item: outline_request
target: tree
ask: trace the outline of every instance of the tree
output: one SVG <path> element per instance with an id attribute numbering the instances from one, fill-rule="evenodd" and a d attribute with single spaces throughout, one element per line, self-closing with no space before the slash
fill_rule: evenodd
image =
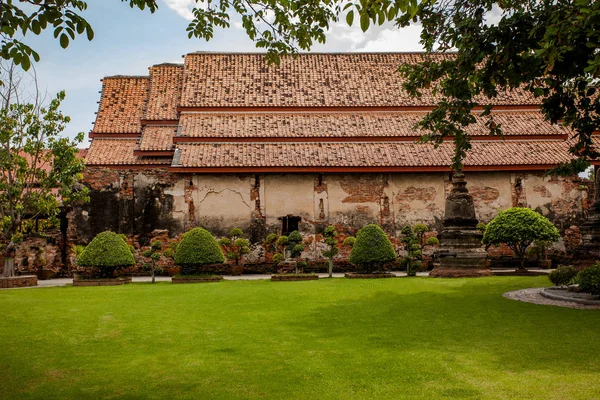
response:
<path id="1" fill-rule="evenodd" d="M 329 247 L 327 249 L 322 251 L 322 255 L 328 259 L 328 269 L 329 277 L 332 278 L 333 268 L 333 260 L 335 256 L 339 254 L 339 250 L 337 246 L 337 238 L 338 234 L 334 226 L 330 225 L 324 231 L 325 244 Z"/>
<path id="2" fill-rule="evenodd" d="M 417 224 L 412 228 L 408 225 L 404 226 L 401 232 L 403 235 L 402 241 L 407 252 L 407 256 L 400 261 L 406 266 L 407 276 L 415 276 L 419 268 L 421 268 L 423 261 L 423 252 L 426 246 L 430 246 L 439 245 L 439 240 L 435 237 L 431 237 L 425 240 L 425 233 L 429 231 L 429 228 L 424 224 Z"/>
<path id="3" fill-rule="evenodd" d="M 483 243 L 487 245 L 495 245 L 506 244 L 515 254 L 519 261 L 519 270 L 525 270 L 525 257 L 527 248 L 535 241 L 543 241 L 552 242 L 557 241 L 560 237 L 558 230 L 547 218 L 532 210 L 527 208 L 514 207 L 500 212 L 487 226 L 483 238 Z"/>
<path id="4" fill-rule="evenodd" d="M 299 258 L 306 247 L 302 243 L 303 239 L 301 235 L 298 231 L 292 231 L 287 237 L 287 248 L 290 253 L 290 257 L 295 260 L 295 273 L 298 274 L 298 266 Z"/>
<path id="5" fill-rule="evenodd" d="M 29 46 L 20 38 L 32 33 L 38 36 L 47 29 L 51 29 L 55 38 L 59 40 L 60 46 L 65 49 L 78 35 L 85 34 L 88 40 L 93 40 L 94 34 L 91 25 L 79 14 L 87 9 L 87 1 L 77 0 L 2 0 L 0 10 L 1 25 L 0 36 L 0 56 L 6 60 L 10 60 L 27 71 L 31 66 L 33 58 L 36 62 L 40 60 L 39 54 Z M 146 8 L 153 12 L 158 8 L 156 0 L 120 0 L 128 3 L 132 8 L 136 7 L 142 10 Z"/>
<path id="6" fill-rule="evenodd" d="M 251 250 L 249 241 L 241 236 L 243 235 L 243 231 L 239 228 L 233 228 L 230 233 L 230 238 L 220 238 L 219 243 L 223 249 L 226 257 L 230 260 L 234 261 L 235 265 L 237 266 L 244 255 L 250 253 Z"/>
<path id="7" fill-rule="evenodd" d="M 162 249 L 162 244 L 160 240 L 156 240 L 151 243 L 150 249 L 145 250 L 142 254 L 145 257 L 151 259 L 151 271 L 152 283 L 155 283 L 155 269 L 156 271 L 155 265 L 157 261 L 163 256 Z"/>
<path id="8" fill-rule="evenodd" d="M 14 64 L 6 65 L 1 65 L 0 106 L 0 240 L 11 240 L 18 231 L 27 227 L 27 223 L 41 217 L 52 218 L 56 217 L 62 208 L 89 200 L 87 188 L 80 184 L 85 166 L 83 161 L 77 157 L 78 145 L 83 139 L 82 132 L 74 140 L 60 136 L 70 120 L 60 112 L 60 105 L 65 96 L 63 91 L 45 107 L 44 98 L 37 90 L 37 81 L 34 74 L 31 81 L 36 93 L 28 98 L 22 84 L 24 77 L 16 72 Z"/>

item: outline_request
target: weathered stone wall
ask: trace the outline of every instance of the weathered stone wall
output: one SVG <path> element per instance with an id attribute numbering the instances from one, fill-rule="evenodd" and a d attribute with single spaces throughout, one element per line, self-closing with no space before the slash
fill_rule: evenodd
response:
<path id="1" fill-rule="evenodd" d="M 73 240 L 86 243 L 97 233 L 107 229 L 122 233 L 139 235 L 142 244 L 146 235 L 157 229 L 167 229 L 172 237 L 194 226 L 203 226 L 218 236 L 225 235 L 233 227 L 239 227 L 249 233 L 252 241 L 259 241 L 269 232 L 281 232 L 281 217 L 294 216 L 302 218 L 299 227 L 304 234 L 318 233 L 328 224 L 335 224 L 341 233 L 352 234 L 367 223 L 379 223 L 393 236 L 406 224 L 425 223 L 439 230 L 444 214 L 444 200 L 451 186 L 449 173 L 329 174 L 246 174 L 234 175 L 186 174 L 172 175 L 164 169 L 118 171 L 91 167 L 86 173 L 86 181 L 91 190 L 91 203 L 77 209 L 70 216 L 69 236 Z M 499 210 L 515 206 L 528 206 L 547 216 L 562 230 L 578 223 L 585 217 L 588 201 L 584 182 L 577 178 L 544 177 L 542 172 L 479 172 L 466 174 L 469 189 L 474 197 L 477 217 L 483 222 L 489 222 Z"/>
<path id="2" fill-rule="evenodd" d="M 181 231 L 185 227 L 174 218 L 174 197 L 168 193 L 168 189 L 172 188 L 181 178 L 168 173 L 165 169 L 139 170 L 116 170 L 101 168 L 87 168 L 84 177 L 84 182 L 90 189 L 90 202 L 73 210 L 69 215 L 68 235 L 70 240 L 87 244 L 96 234 L 106 230 L 112 230 L 119 233 L 145 235 L 157 229 L 167 229 L 174 232 Z"/>

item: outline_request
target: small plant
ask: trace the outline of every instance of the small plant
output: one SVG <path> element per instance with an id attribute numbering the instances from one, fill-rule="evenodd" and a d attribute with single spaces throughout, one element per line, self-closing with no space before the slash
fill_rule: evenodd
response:
<path id="1" fill-rule="evenodd" d="M 127 244 L 120 235 L 110 231 L 106 231 L 97 235 L 84 250 L 78 260 L 78 265 L 86 267 L 94 267 L 99 269 L 102 278 L 112 278 L 116 269 L 120 267 L 127 267 L 135 264 L 135 260 Z"/>
<path id="2" fill-rule="evenodd" d="M 227 258 L 228 259 L 234 261 L 234 264 L 237 266 L 244 255 L 250 253 L 251 250 L 249 241 L 247 239 L 240 237 L 243 235 L 243 231 L 238 228 L 233 228 L 230 233 L 230 238 L 223 238 L 219 240 L 219 244 L 220 244 Z"/>
<path id="3" fill-rule="evenodd" d="M 151 271 L 152 283 L 155 283 L 156 263 L 162 256 L 161 252 L 162 248 L 162 243 L 158 240 L 151 242 L 151 249 L 145 250 L 142 254 L 143 256 L 151 259 L 151 265 L 150 263 Z"/>
<path id="4" fill-rule="evenodd" d="M 328 269 L 329 277 L 332 278 L 333 268 L 333 260 L 335 256 L 339 254 L 339 250 L 337 246 L 337 238 L 338 234 L 334 226 L 330 225 L 324 231 L 325 244 L 329 247 L 326 250 L 322 251 L 322 255 L 328 259 Z"/>
<path id="5" fill-rule="evenodd" d="M 560 238 L 559 232 L 556 228 L 547 218 L 528 208 L 515 207 L 500 212 L 487 226 L 483 238 L 483 243 L 487 245 L 496 245 L 505 244 L 512 249 L 519 261 L 519 270 L 525 270 L 525 257 L 527 249 L 533 242 L 537 241 L 554 242 Z"/>
<path id="6" fill-rule="evenodd" d="M 576 277 L 578 273 L 577 269 L 572 266 L 559 266 L 558 268 L 550 273 L 549 276 L 550 281 L 556 286 L 564 286 L 568 285 L 573 282 Z"/>
<path id="7" fill-rule="evenodd" d="M 600 262 L 596 262 L 593 266 L 583 270 L 578 273 L 577 278 L 579 282 L 579 287 L 581 291 L 595 295 L 600 295 Z"/>
<path id="8" fill-rule="evenodd" d="M 365 273 L 376 272 L 382 270 L 385 263 L 396 260 L 396 255 L 393 247 L 389 239 L 382 229 L 378 225 L 370 224 L 360 229 L 350 255 L 350 262 L 358 267 L 360 271 Z"/>
<path id="9" fill-rule="evenodd" d="M 225 259 L 220 247 L 214 237 L 207 230 L 198 227 L 191 230 L 182 235 L 182 238 L 175 252 L 175 264 L 181 267 L 181 275 L 190 275 L 196 273 L 201 266 L 206 265 L 223 263 Z"/>
<path id="10" fill-rule="evenodd" d="M 72 248 L 73 257 L 72 259 L 72 263 L 75 267 L 78 263 L 78 261 L 82 254 L 85 249 L 85 246 L 81 245 L 74 245 Z"/>

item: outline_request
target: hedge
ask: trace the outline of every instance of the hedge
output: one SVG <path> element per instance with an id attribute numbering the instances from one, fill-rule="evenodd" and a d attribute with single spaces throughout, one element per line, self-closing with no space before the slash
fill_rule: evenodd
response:
<path id="1" fill-rule="evenodd" d="M 181 267 L 182 274 L 194 273 L 194 270 L 203 265 L 224 263 L 225 259 L 222 250 L 218 243 L 211 233 L 202 228 L 195 228 L 182 235 L 181 241 L 177 247 L 174 259 L 175 264 Z"/>
<path id="2" fill-rule="evenodd" d="M 96 267 L 100 269 L 103 277 L 112 277 L 115 269 L 119 267 L 125 267 L 135 265 L 135 260 L 130 250 L 128 245 L 121 236 L 111 231 L 106 231 L 99 234 L 86 246 L 78 260 L 78 265 L 86 267 Z"/>
<path id="3" fill-rule="evenodd" d="M 378 225 L 370 224 L 358 231 L 355 242 L 352 248 L 349 261 L 360 268 L 361 272 L 372 272 L 381 270 L 384 263 L 396 260 L 396 254 L 392 245 L 389 239 L 382 229 Z"/>

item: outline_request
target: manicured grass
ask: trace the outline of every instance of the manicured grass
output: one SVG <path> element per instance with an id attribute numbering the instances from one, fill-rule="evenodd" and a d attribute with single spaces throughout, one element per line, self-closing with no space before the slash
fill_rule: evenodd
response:
<path id="1" fill-rule="evenodd" d="M 503 299 L 502 292 L 520 288 L 549 285 L 547 278 L 493 277 L 489 278 L 447 280 L 423 278 L 367 280 L 329 279 L 303 282 L 237 281 L 190 285 L 140 284 L 111 287 L 75 287 L 0 291 L 0 333 L 3 343 L 0 353 L 0 398 L 79 399 L 117 398 L 138 399 L 398 399 L 402 398 L 513 399 L 594 399 L 600 397 L 600 312 L 534 305 Z"/>

